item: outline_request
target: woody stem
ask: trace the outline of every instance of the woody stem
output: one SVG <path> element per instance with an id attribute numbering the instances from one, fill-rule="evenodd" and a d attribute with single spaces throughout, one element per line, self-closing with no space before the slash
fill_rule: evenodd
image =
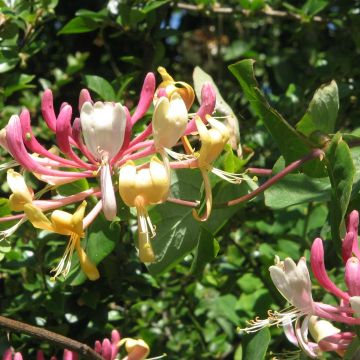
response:
<path id="1" fill-rule="evenodd" d="M 7 317 L 0 316 L 0 327 L 2 327 L 8 331 L 14 331 L 26 334 L 49 342 L 60 346 L 67 349 L 75 352 L 84 357 L 84 359 L 95 360 L 104 360 L 104 358 L 87 345 L 79 342 L 75 340 L 69 338 L 47 330 L 42 328 L 30 325 L 26 323 L 7 318 Z"/>

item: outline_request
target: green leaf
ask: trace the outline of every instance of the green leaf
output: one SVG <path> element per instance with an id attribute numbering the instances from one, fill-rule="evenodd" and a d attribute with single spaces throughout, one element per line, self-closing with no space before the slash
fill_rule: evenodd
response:
<path id="1" fill-rule="evenodd" d="M 328 178 L 313 179 L 304 174 L 290 174 L 275 184 L 265 191 L 265 204 L 270 207 L 276 209 L 284 208 L 293 205 L 314 201 L 329 201 L 331 194 L 331 186 Z"/>
<path id="2" fill-rule="evenodd" d="M 340 246 L 340 242 L 345 230 L 344 219 L 347 209 L 350 200 L 353 182 L 355 175 L 355 168 L 349 147 L 348 146 L 339 133 L 337 133 L 333 138 L 326 152 L 326 158 L 327 168 L 331 184 L 332 190 L 330 206 L 330 218 L 332 238 L 336 246 Z"/>
<path id="3" fill-rule="evenodd" d="M 261 360 L 265 358 L 266 353 L 268 346 L 270 342 L 270 333 L 268 328 L 264 328 L 254 336 L 251 339 L 246 345 L 244 351 L 243 349 L 244 357 L 243 355 L 243 360 Z"/>
<path id="4" fill-rule="evenodd" d="M 23 89 L 35 87 L 35 85 L 31 85 L 29 84 L 35 77 L 35 75 L 20 74 L 19 76 L 18 74 L 11 78 L 11 82 L 10 84 L 6 86 L 4 93 L 5 97 L 9 97 L 10 96 L 14 93 Z"/>
<path id="5" fill-rule="evenodd" d="M 89 17 L 87 17 L 79 16 L 74 18 L 67 23 L 58 33 L 58 35 L 65 34 L 70 34 L 83 33 L 90 32 L 96 30 L 100 26 L 96 21 Z"/>
<path id="6" fill-rule="evenodd" d="M 116 97 L 115 92 L 111 84 L 105 79 L 99 76 L 93 75 L 86 75 L 85 77 L 85 81 L 88 88 L 92 90 L 96 93 L 105 101 L 114 101 Z"/>
<path id="7" fill-rule="evenodd" d="M 152 0 L 148 1 L 147 1 L 145 6 L 142 8 L 142 12 L 146 14 L 166 4 L 170 2 L 172 0 L 156 0 L 150 1 Z"/>
<path id="8" fill-rule="evenodd" d="M 247 59 L 231 65 L 230 64 L 229 69 L 238 80 L 252 109 L 262 120 L 278 146 L 287 163 L 292 162 L 302 157 L 310 152 L 311 146 L 307 139 L 302 137 L 277 111 L 270 106 L 264 96 L 259 89 L 255 79 L 253 66 L 254 60 Z M 319 160 L 314 160 L 304 165 L 304 170 L 308 175 L 316 177 L 326 176 L 324 166 Z"/>
<path id="9" fill-rule="evenodd" d="M 191 273 L 197 275 L 201 274 L 206 264 L 214 259 L 217 255 L 219 251 L 220 247 L 217 241 L 211 233 L 205 229 L 201 229 L 197 246 L 191 268 Z"/>
<path id="10" fill-rule="evenodd" d="M 197 244 L 200 231 L 199 223 L 195 220 L 192 214 L 192 208 L 186 207 L 171 203 L 165 203 L 153 207 L 149 212 L 151 218 L 156 227 L 157 235 L 152 241 L 153 248 L 158 260 L 157 262 L 148 266 L 150 273 L 154 275 L 165 271 L 174 265 L 193 249 Z M 187 200 L 193 200 L 199 198 L 202 178 L 199 172 L 192 172 L 192 174 L 185 170 L 178 170 L 172 173 L 171 197 Z"/>
<path id="11" fill-rule="evenodd" d="M 235 325 L 238 325 L 240 321 L 240 317 L 238 315 L 235 310 L 237 301 L 236 296 L 229 294 L 221 296 L 204 300 L 205 306 L 212 312 L 213 312 L 215 317 L 222 317 L 227 319 Z"/>
<path id="12" fill-rule="evenodd" d="M 305 4 L 303 5 L 302 10 L 305 14 L 311 17 L 315 15 L 324 9 L 329 3 L 329 1 L 327 0 L 307 0 Z"/>
<path id="13" fill-rule="evenodd" d="M 319 89 L 317 89 L 313 97 L 305 114 L 296 126 L 297 130 L 308 136 L 315 131 L 319 131 L 326 134 L 333 133 L 335 129 L 336 120 L 339 108 L 339 101 L 338 88 L 334 79 L 331 83 L 322 85 Z"/>
<path id="14" fill-rule="evenodd" d="M 242 8 L 253 11 L 258 10 L 264 7 L 265 5 L 265 1 L 263 0 L 240 0 L 240 4 Z"/>

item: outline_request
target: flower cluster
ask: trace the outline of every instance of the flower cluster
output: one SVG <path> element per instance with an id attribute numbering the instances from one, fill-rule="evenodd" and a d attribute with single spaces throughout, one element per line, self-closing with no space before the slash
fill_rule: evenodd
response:
<path id="1" fill-rule="evenodd" d="M 120 348 L 124 345 L 127 355 L 121 359 L 124 360 L 142 360 L 146 359 L 150 351 L 149 346 L 141 339 L 135 340 L 137 339 L 127 338 L 121 339 L 120 333 L 116 330 L 113 330 L 111 334 L 111 339 L 106 338 L 102 341 L 96 340 L 94 347 L 94 351 L 100 355 L 101 355 L 104 360 L 114 360 L 118 358 Z M 23 360 L 23 355 L 19 352 L 15 352 L 12 348 L 8 348 L 3 355 L 2 360 Z M 65 349 L 63 355 L 63 360 L 78 360 L 79 358 L 76 352 Z M 45 360 L 43 352 L 39 350 L 36 355 L 36 360 Z M 57 360 L 56 356 L 52 356 L 50 360 Z M 157 359 L 163 358 L 162 356 L 154 358 Z"/>
<path id="2" fill-rule="evenodd" d="M 157 261 L 150 241 L 156 234 L 147 211 L 148 206 L 167 201 L 171 184 L 171 171 L 175 168 L 200 169 L 203 176 L 206 199 L 206 210 L 201 216 L 194 210 L 194 217 L 200 221 L 205 221 L 210 215 L 212 203 L 211 186 L 207 175 L 210 171 L 234 183 L 241 183 L 242 175 L 226 173 L 218 169 L 213 168 L 212 164 L 221 153 L 231 134 L 225 125 L 213 117 L 216 102 L 214 88 L 208 83 L 203 84 L 200 106 L 195 114 L 188 113 L 196 97 L 192 88 L 188 83 L 174 80 L 161 66 L 159 72 L 163 81 L 156 87 L 155 74 L 149 73 L 145 78 L 137 106 L 133 113 L 120 103 L 104 102 L 94 102 L 86 89 L 82 90 L 79 97 L 79 116 L 73 116 L 73 108 L 64 102 L 57 113 L 54 108 L 52 92 L 47 88 L 42 96 L 41 111 L 47 126 L 55 135 L 56 145 L 48 149 L 39 142 L 32 129 L 29 111 L 25 109 L 18 115 L 13 115 L 4 129 L 0 131 L 0 145 L 10 153 L 14 160 L 9 166 L 19 165 L 23 171 L 29 172 L 48 185 L 36 194 L 26 183 L 22 174 L 9 168 L 6 179 L 12 192 L 9 199 L 10 210 L 21 213 L 0 219 L 4 221 L 19 219 L 18 223 L 2 233 L 5 237 L 15 232 L 26 219 L 36 228 L 70 237 L 61 262 L 52 270 L 54 279 L 60 275 L 67 276 L 71 267 L 72 253 L 76 250 L 82 270 L 90 280 L 97 280 L 100 275 L 94 263 L 87 255 L 80 242 L 87 228 L 101 211 L 107 220 L 113 221 L 117 214 L 117 204 L 115 186 L 117 182 L 120 196 L 125 204 L 136 209 L 138 220 L 138 245 L 140 260 L 147 263 Z M 48 190 L 83 178 L 90 179 L 90 189 L 70 196 L 44 200 L 40 197 Z M 151 123 L 136 137 L 132 137 L 132 128 L 148 111 L 153 104 L 154 109 Z M 198 135 L 201 143 L 199 151 L 192 149 L 188 135 Z M 87 213 L 87 204 L 85 199 L 90 196 L 96 197 L 99 202 Z M 80 202 L 76 211 L 72 214 L 57 208 Z M 181 138 L 185 151 L 181 154 L 171 150 Z"/>
<path id="3" fill-rule="evenodd" d="M 269 311 L 269 318 L 264 320 L 257 319 L 250 322 L 250 326 L 242 330 L 249 333 L 270 325 L 282 325 L 286 335 L 290 342 L 299 347 L 311 358 L 317 358 L 324 351 L 333 351 L 342 356 L 356 335 L 354 331 L 348 330 L 344 331 L 334 326 L 331 322 L 336 322 L 351 326 L 360 325 L 360 266 L 360 253 L 358 237 L 359 213 L 355 210 L 349 214 L 346 234 L 342 242 L 342 257 L 345 269 L 344 281 L 348 291 L 341 290 L 329 277 L 325 267 L 323 241 L 317 237 L 312 244 L 310 261 L 313 274 L 323 289 L 335 296 L 338 300 L 338 305 L 332 305 L 312 300 L 312 285 L 305 258 L 301 258 L 297 264 L 289 257 L 282 261 L 276 256 L 275 265 L 269 268 L 271 278 L 278 290 L 289 303 L 292 306 L 284 311 Z M 312 340 L 307 336 L 310 331 Z"/>

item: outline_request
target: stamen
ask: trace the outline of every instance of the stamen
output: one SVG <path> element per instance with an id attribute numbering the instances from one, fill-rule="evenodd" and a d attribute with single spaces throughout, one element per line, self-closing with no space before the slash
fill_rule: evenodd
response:
<path id="1" fill-rule="evenodd" d="M 164 149 L 168 155 L 174 159 L 179 161 L 195 159 L 198 158 L 198 153 L 196 156 L 196 153 L 189 155 L 181 153 L 178 153 L 167 148 L 164 148 Z"/>
<path id="2" fill-rule="evenodd" d="M 79 237 L 77 234 L 73 233 L 74 234 L 71 234 L 70 238 L 63 255 L 59 263 L 55 268 L 51 270 L 52 273 L 55 272 L 54 276 L 50 278 L 51 281 L 55 281 L 57 277 L 61 274 L 65 277 L 67 276 L 70 270 L 72 257 L 76 243 L 78 240 L 79 242 Z"/>
<path id="3" fill-rule="evenodd" d="M 16 161 L 12 160 L 14 161 L 11 161 L 4 163 L 0 165 L 0 171 L 6 170 L 14 167 L 19 165 Z"/>
<path id="4" fill-rule="evenodd" d="M 251 326 L 244 328 L 238 328 L 238 332 L 252 333 L 260 330 L 266 327 L 274 326 L 274 325 L 278 326 L 290 324 L 299 318 L 304 315 L 301 311 L 295 308 L 291 307 L 290 308 L 280 311 L 281 312 L 269 310 L 267 319 L 261 319 L 257 316 L 254 320 L 246 321 Z"/>
<path id="5" fill-rule="evenodd" d="M 1 231 L 0 232 L 0 241 L 6 240 L 6 238 L 14 234 L 17 230 L 27 219 L 28 218 L 24 217 L 21 219 L 14 225 L 8 229 Z"/>
<path id="6" fill-rule="evenodd" d="M 229 182 L 234 184 L 238 184 L 242 183 L 243 180 L 247 180 L 243 177 L 243 174 L 229 173 L 231 172 L 224 171 L 217 168 L 211 168 L 211 172 L 221 178 Z"/>

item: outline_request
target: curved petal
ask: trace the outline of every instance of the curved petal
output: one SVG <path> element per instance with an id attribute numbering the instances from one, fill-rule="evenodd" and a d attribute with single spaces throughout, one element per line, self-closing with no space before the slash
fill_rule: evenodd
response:
<path id="1" fill-rule="evenodd" d="M 336 296 L 348 301 L 349 295 L 345 292 L 340 289 L 332 282 L 328 276 L 325 268 L 324 259 L 324 252 L 322 240 L 320 238 L 316 238 L 313 243 L 311 249 L 311 258 L 310 256 L 312 270 L 315 276 L 322 287 L 328 291 Z"/>
<path id="2" fill-rule="evenodd" d="M 56 131 L 56 116 L 54 111 L 53 102 L 53 97 L 52 92 L 50 89 L 46 89 L 43 94 L 41 101 L 41 109 L 43 117 L 46 122 L 48 127 L 54 132 Z"/>
<path id="3" fill-rule="evenodd" d="M 152 72 L 149 72 L 146 76 L 144 80 L 143 86 L 141 91 L 139 101 L 136 109 L 134 113 L 131 117 L 131 125 L 134 125 L 139 119 L 143 117 L 149 108 L 152 102 L 154 95 L 156 83 L 155 76 Z"/>

